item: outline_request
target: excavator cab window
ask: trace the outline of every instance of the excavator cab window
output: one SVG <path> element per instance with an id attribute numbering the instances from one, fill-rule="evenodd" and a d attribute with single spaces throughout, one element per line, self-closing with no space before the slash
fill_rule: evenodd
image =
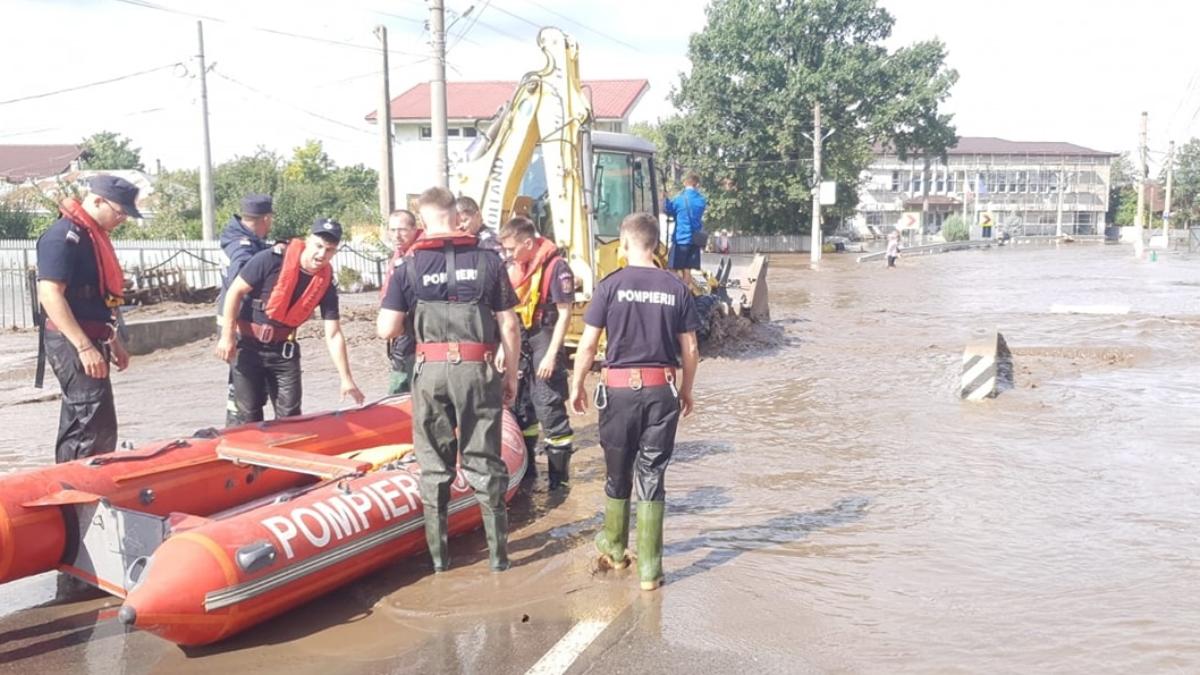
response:
<path id="1" fill-rule="evenodd" d="M 609 239 L 618 238 L 620 225 L 625 216 L 634 211 L 633 166 L 633 158 L 630 154 L 605 151 L 598 151 L 596 155 L 596 165 L 595 177 L 597 194 L 595 202 L 596 216 L 596 228 L 595 235 L 600 238 Z"/>

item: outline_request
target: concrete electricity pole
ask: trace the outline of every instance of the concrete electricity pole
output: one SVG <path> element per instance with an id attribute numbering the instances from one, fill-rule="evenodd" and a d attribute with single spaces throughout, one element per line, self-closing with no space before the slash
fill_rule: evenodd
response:
<path id="1" fill-rule="evenodd" d="M 206 77 L 206 68 L 202 22 L 197 21 L 199 47 L 198 51 L 201 115 L 203 142 L 202 161 L 200 168 L 201 211 L 202 219 L 202 240 L 215 240 L 215 211 L 213 185 L 211 153 L 208 117 L 208 107 Z"/>
<path id="2" fill-rule="evenodd" d="M 1170 246 L 1170 221 L 1172 206 L 1173 168 L 1174 141 L 1170 141 L 1167 158 L 1167 177 L 1164 210 L 1163 215 L 1163 226 L 1164 248 L 1169 250 Z"/>
<path id="3" fill-rule="evenodd" d="M 390 112 L 390 98 L 387 29 L 384 25 L 379 25 L 374 32 L 381 42 L 382 64 L 382 81 L 381 96 L 377 116 L 377 123 L 381 131 L 380 166 L 378 183 L 381 217 L 384 223 L 394 208 L 395 202 L 393 195 L 392 127 Z"/>
<path id="4" fill-rule="evenodd" d="M 445 53 L 444 0 L 430 0 L 430 28 L 432 44 L 433 78 L 430 85 L 431 101 L 431 133 L 435 149 L 435 180 L 438 186 L 449 188 L 449 176 L 447 134 L 447 107 L 445 65 Z"/>
<path id="5" fill-rule="evenodd" d="M 1063 238 L 1063 204 L 1064 194 L 1066 190 L 1065 165 L 1065 159 L 1060 166 L 1060 170 L 1058 180 L 1057 210 L 1056 221 L 1056 237 Z"/>
<path id="6" fill-rule="evenodd" d="M 1148 113 L 1142 112 L 1139 139 L 1139 155 L 1140 165 L 1138 177 L 1137 202 L 1137 209 L 1135 217 L 1135 238 L 1134 242 L 1135 256 L 1140 258 L 1144 252 L 1143 233 L 1144 229 L 1145 185 L 1148 174 L 1147 159 L 1147 137 Z"/>
<path id="7" fill-rule="evenodd" d="M 822 134 L 822 126 L 821 107 L 819 102 L 816 102 L 813 109 L 814 129 L 813 137 L 809 137 L 813 144 L 813 157 L 812 214 L 811 249 L 810 258 L 812 265 L 820 262 L 822 254 L 820 187 L 822 179 L 822 148 L 824 140 L 834 131 Z"/>

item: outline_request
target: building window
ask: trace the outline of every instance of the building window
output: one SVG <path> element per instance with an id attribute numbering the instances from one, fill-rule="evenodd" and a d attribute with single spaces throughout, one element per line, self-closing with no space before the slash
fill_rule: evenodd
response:
<path id="1" fill-rule="evenodd" d="M 947 180 L 947 190 L 948 194 L 955 194 L 957 185 L 956 184 L 956 178 L 959 172 L 953 171 L 948 171 Z"/>
<path id="2" fill-rule="evenodd" d="M 891 192 L 900 192 L 900 171 L 894 169 L 891 176 Z"/>
<path id="3" fill-rule="evenodd" d="M 462 136 L 465 138 L 473 138 L 477 137 L 478 133 L 477 127 L 464 127 L 462 130 Z"/>
<path id="4" fill-rule="evenodd" d="M 922 177 L 920 171 L 912 170 L 911 173 L 911 195 L 922 194 Z"/>
<path id="5" fill-rule="evenodd" d="M 419 137 L 424 140 L 431 139 L 432 137 L 432 131 L 430 126 L 421 126 L 419 133 Z"/>
<path id="6" fill-rule="evenodd" d="M 945 172 L 939 169 L 935 169 L 936 173 L 936 192 L 940 194 L 944 194 L 946 190 L 945 179 Z"/>

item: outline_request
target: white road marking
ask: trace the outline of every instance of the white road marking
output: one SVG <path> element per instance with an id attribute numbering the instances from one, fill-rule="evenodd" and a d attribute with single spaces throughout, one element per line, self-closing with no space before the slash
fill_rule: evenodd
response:
<path id="1" fill-rule="evenodd" d="M 612 621 L 612 617 L 603 619 L 592 619 L 581 621 L 573 626 L 544 656 L 527 671 L 527 675 L 560 675 L 568 670 L 575 661 L 607 627 Z"/>

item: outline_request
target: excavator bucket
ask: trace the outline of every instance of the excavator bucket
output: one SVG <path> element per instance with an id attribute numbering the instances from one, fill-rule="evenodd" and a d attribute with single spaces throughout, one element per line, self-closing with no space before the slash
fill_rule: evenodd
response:
<path id="1" fill-rule="evenodd" d="M 767 279 L 769 260 L 766 254 L 756 254 L 749 268 L 747 277 L 737 285 L 742 291 L 740 299 L 734 299 L 733 309 L 740 316 L 744 316 L 755 322 L 769 322 L 770 318 Z"/>

